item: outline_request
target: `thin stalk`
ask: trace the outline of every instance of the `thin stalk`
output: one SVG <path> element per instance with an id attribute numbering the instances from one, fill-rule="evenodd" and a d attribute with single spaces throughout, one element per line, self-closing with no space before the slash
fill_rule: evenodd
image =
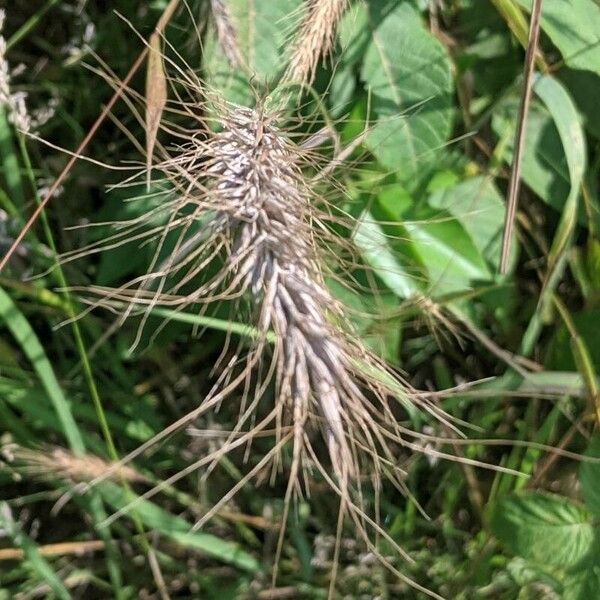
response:
<path id="1" fill-rule="evenodd" d="M 38 194 L 34 175 L 24 136 L 19 134 L 18 138 L 26 173 L 30 182 L 37 206 L 42 208 L 39 213 L 42 225 L 47 242 L 52 251 L 55 263 L 54 273 L 59 286 L 65 290 L 65 300 L 64 305 L 70 317 L 71 327 L 77 350 L 83 367 L 84 375 L 96 412 L 109 454 L 114 462 L 119 459 L 110 431 L 100 396 L 97 389 L 79 325 L 75 317 L 76 315 L 68 288 L 67 280 L 57 257 L 56 247 L 49 222 Z M 97 531 L 106 545 L 106 553 L 107 565 L 115 593 L 117 598 L 123 598 L 121 571 L 119 567 L 119 553 L 108 529 L 97 527 Z M 106 517 L 100 496 L 94 492 L 90 499 L 89 506 L 96 523 L 101 523 Z M 84 448 L 74 448 L 74 453 L 80 456 L 85 453 Z"/>
<path id="2" fill-rule="evenodd" d="M 67 163 L 45 196 L 39 203 L 36 209 L 24 226 L 5 255 L 0 262 L 0 272 L 3 270 L 13 254 L 57 190 L 66 178 L 72 167 L 86 148 L 98 129 L 110 112 L 115 103 L 120 97 L 131 79 L 143 62 L 149 49 L 146 46 L 142 51 L 117 89 Z"/>
<path id="3" fill-rule="evenodd" d="M 49 11 L 55 6 L 61 3 L 63 0 L 48 0 L 45 5 L 27 20 L 7 41 L 7 49 L 9 49 L 20 41 L 38 26 L 42 19 L 46 14 Z"/>
<path id="4" fill-rule="evenodd" d="M 515 141 L 515 146 L 507 199 L 507 209 L 504 226 L 500 267 L 500 274 L 507 274 L 512 235 L 520 187 L 520 178 L 522 158 L 525 143 L 526 127 L 532 92 L 532 80 L 535 60 L 539 39 L 541 13 L 543 0 L 534 0 L 530 24 L 529 37 L 525 60 L 523 92 L 522 96 Z"/>

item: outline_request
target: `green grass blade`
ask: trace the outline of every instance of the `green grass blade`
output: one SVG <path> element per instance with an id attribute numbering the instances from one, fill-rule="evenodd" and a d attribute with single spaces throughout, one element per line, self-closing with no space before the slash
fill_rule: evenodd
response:
<path id="1" fill-rule="evenodd" d="M 257 560 L 250 554 L 246 552 L 236 543 L 225 541 L 213 535 L 200 532 L 193 532 L 191 524 L 182 518 L 166 511 L 150 501 L 138 498 L 129 491 L 110 482 L 105 482 L 97 487 L 104 501 L 116 511 L 123 509 L 135 501 L 135 513 L 137 517 L 145 526 L 186 547 L 195 549 L 222 562 L 234 565 L 243 570 L 250 572 L 256 572 L 260 569 Z"/>
<path id="2" fill-rule="evenodd" d="M 42 580 L 46 582 L 51 589 L 54 595 L 61 600 L 70 600 L 71 596 L 52 567 L 39 552 L 37 546 L 34 541 L 27 536 L 13 519 L 8 503 L 2 503 L 0 506 L 0 524 L 8 536 L 12 539 L 13 543 L 23 551 L 25 559 L 29 564 L 31 568 Z"/>
<path id="3" fill-rule="evenodd" d="M 8 206 L 10 214 L 14 212 L 15 207 L 23 208 L 25 204 L 25 200 L 20 173 L 20 167 L 15 147 L 13 141 L 11 127 L 8 121 L 5 107 L 0 105 L 0 164 L 10 197 Z"/>
<path id="4" fill-rule="evenodd" d="M 63 433 L 71 449 L 77 454 L 82 454 L 84 450 L 84 443 L 80 432 L 74 419 L 69 405 L 65 397 L 47 356 L 37 336 L 26 319 L 6 292 L 0 287 L 0 318 L 11 333 L 25 355 L 31 363 L 44 389 L 52 403 L 57 416 L 61 424 Z"/>

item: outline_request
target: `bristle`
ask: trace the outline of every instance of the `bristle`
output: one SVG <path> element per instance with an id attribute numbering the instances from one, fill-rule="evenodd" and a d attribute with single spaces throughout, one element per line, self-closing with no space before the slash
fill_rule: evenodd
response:
<path id="1" fill-rule="evenodd" d="M 285 75 L 286 80 L 301 84 L 311 84 L 314 79 L 315 72 L 319 59 L 330 51 L 333 45 L 334 35 L 336 26 L 348 3 L 348 0 L 309 0 L 306 15 L 302 22 L 293 47 L 293 51 Z"/>

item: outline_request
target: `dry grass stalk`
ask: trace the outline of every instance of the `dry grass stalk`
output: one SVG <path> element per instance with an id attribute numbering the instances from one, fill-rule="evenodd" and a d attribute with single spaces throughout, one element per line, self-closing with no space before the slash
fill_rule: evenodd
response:
<path id="1" fill-rule="evenodd" d="M 104 540 L 91 540 L 89 541 L 65 542 L 38 546 L 37 550 L 40 555 L 47 557 L 70 555 L 80 556 L 85 554 L 103 550 L 105 546 Z M 22 560 L 25 555 L 22 549 L 18 548 L 2 548 L 0 551 L 0 561 L 11 560 Z"/>
<path id="2" fill-rule="evenodd" d="M 149 42 L 149 50 L 146 83 L 146 103 L 145 120 L 146 130 L 147 180 L 148 188 L 150 185 L 152 158 L 158 132 L 160 128 L 161 117 L 167 101 L 167 83 L 160 46 L 160 37 L 158 32 L 154 32 L 151 36 Z"/>
<path id="3" fill-rule="evenodd" d="M 305 17 L 302 22 L 294 44 L 292 54 L 284 78 L 289 81 L 301 84 L 309 84 L 313 82 L 317 65 L 320 58 L 330 52 L 333 45 L 335 29 L 337 24 L 348 4 L 348 0 L 308 0 Z"/>

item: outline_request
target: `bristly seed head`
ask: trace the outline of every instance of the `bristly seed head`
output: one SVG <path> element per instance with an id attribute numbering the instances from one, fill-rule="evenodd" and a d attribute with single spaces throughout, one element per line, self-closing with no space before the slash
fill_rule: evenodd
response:
<path id="1" fill-rule="evenodd" d="M 110 471 L 114 465 L 105 461 L 99 457 L 87 454 L 79 457 L 60 447 L 51 447 L 38 450 L 17 447 L 11 449 L 12 460 L 24 466 L 30 474 L 40 478 L 57 478 L 76 483 L 87 482 L 102 476 Z M 142 475 L 130 467 L 120 466 L 111 475 L 111 479 L 118 481 L 124 480 L 132 483 L 147 481 Z"/>
<path id="2" fill-rule="evenodd" d="M 302 84 L 311 84 L 314 79 L 316 69 L 319 59 L 330 51 L 333 45 L 335 28 L 348 4 L 348 0 L 307 0 L 306 15 L 302 22 L 293 46 L 293 50 L 285 76 L 286 80 Z"/>
<path id="3" fill-rule="evenodd" d="M 302 444 L 305 423 L 311 411 L 310 400 L 314 400 L 321 415 L 330 456 L 337 473 L 341 475 L 351 463 L 343 423 L 341 402 L 344 395 L 354 390 L 354 384 L 348 374 L 350 363 L 338 331 L 331 324 L 331 315 L 342 316 L 340 308 L 323 283 L 311 223 L 316 213 L 291 144 L 265 117 L 254 111 L 238 109 L 230 116 L 225 130 L 210 141 L 208 173 L 220 206 L 227 207 L 222 216 L 224 229 L 228 231 L 232 244 L 226 265 L 241 291 L 250 293 L 258 310 L 258 328 L 265 333 L 272 328 L 276 336 L 277 383 L 278 399 L 289 407 L 296 429 L 296 443 Z"/>
<path id="4" fill-rule="evenodd" d="M 227 106 L 222 109 L 222 129 L 206 139 L 192 138 L 183 151 L 153 167 L 170 181 L 177 193 L 159 207 L 168 215 L 168 222 L 152 235 L 158 238 L 159 251 L 169 233 L 178 239 L 168 257 L 161 262 L 155 257 L 149 273 L 116 290 L 95 289 L 101 298 L 97 303 L 114 309 L 123 301 L 128 306 L 124 316 L 140 310 L 144 313 L 142 328 L 153 307 L 162 305 L 180 310 L 193 305 L 205 306 L 220 300 L 250 300 L 254 315 L 252 321 L 258 332 L 254 348 L 247 353 L 244 386 L 237 431 L 254 418 L 252 414 L 271 377 L 276 381 L 276 397 L 273 415 L 280 437 L 284 426 L 291 428 L 294 448 L 293 481 L 310 451 L 310 430 L 321 429 L 339 486 L 344 494 L 350 481 L 360 485 L 362 464 L 369 463 L 368 476 L 378 478 L 386 471 L 402 487 L 391 442 L 402 443 L 398 422 L 386 400 L 404 387 L 353 333 L 343 307 L 325 284 L 324 246 L 330 251 L 340 241 L 331 230 L 331 214 L 321 208 L 323 204 L 302 169 L 308 164 L 306 155 L 277 124 L 277 116 L 259 110 Z M 249 372 L 261 371 L 267 337 L 273 341 L 272 361 L 248 405 Z M 234 378 L 233 371 L 240 362 L 236 353 L 220 374 L 221 387 Z M 395 383 L 392 387 L 376 374 L 382 372 Z M 215 261 L 221 265 L 217 272 L 206 267 Z M 133 238 L 122 230 L 119 241 Z M 132 231 L 138 231 L 139 221 L 132 222 Z"/>

